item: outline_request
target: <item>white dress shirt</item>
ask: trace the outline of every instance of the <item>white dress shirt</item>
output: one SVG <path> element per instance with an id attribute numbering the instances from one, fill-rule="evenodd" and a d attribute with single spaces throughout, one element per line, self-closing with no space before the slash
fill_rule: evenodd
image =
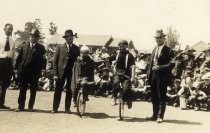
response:
<path id="1" fill-rule="evenodd" d="M 2 35 L 1 37 L 0 35 L 0 58 L 11 58 L 14 66 L 14 62 L 15 48 L 15 43 L 12 37 L 10 36 L 9 35 L 9 40 L 10 50 L 9 51 L 5 51 L 5 47 L 7 39 L 7 36 L 6 35 Z"/>
<path id="2" fill-rule="evenodd" d="M 160 45 L 162 46 L 159 46 L 156 48 L 155 55 L 153 60 L 156 64 L 157 60 L 155 59 L 159 58 L 161 52 L 163 47 L 164 47 L 164 45 Z"/>

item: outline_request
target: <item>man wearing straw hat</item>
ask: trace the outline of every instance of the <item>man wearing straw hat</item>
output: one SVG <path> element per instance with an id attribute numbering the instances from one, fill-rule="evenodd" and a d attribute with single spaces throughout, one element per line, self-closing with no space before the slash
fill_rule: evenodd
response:
<path id="1" fill-rule="evenodd" d="M 166 35 L 165 35 L 162 30 L 157 30 L 155 37 L 157 45 L 154 49 L 151 56 L 150 63 L 148 68 L 147 75 L 148 82 L 151 86 L 151 96 L 153 108 L 153 115 L 150 117 L 148 117 L 145 119 L 153 121 L 157 121 L 157 123 L 162 123 L 164 117 L 166 106 L 166 96 L 167 86 L 170 84 L 171 80 L 171 53 L 170 48 L 165 45 L 164 46 L 165 38 Z"/>

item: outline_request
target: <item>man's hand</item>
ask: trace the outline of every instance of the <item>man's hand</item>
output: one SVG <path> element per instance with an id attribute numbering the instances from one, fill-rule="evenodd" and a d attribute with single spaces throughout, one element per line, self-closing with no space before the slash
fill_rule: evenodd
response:
<path id="1" fill-rule="evenodd" d="M 156 70 L 155 71 L 159 70 L 160 66 L 158 65 L 156 65 L 152 67 L 152 70 Z"/>
<path id="2" fill-rule="evenodd" d="M 133 76 L 131 79 L 131 83 L 134 83 L 135 79 Z"/>
<path id="3" fill-rule="evenodd" d="M 58 80 L 58 76 L 54 76 L 53 78 L 56 82 Z"/>

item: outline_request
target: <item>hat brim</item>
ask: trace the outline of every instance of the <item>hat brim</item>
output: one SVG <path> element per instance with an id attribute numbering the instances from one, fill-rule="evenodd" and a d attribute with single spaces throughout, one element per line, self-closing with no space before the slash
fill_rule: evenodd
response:
<path id="1" fill-rule="evenodd" d="M 37 37 L 42 37 L 39 35 L 37 35 L 29 33 L 29 35 Z"/>
<path id="2" fill-rule="evenodd" d="M 166 37 L 166 35 L 162 35 L 160 36 L 154 36 L 154 38 Z"/>
<path id="3" fill-rule="evenodd" d="M 63 36 L 63 38 L 66 38 L 70 36 L 68 36 Z M 71 36 L 74 37 L 76 37 L 76 35 Z M 78 38 L 78 37 L 77 36 L 77 38 Z"/>

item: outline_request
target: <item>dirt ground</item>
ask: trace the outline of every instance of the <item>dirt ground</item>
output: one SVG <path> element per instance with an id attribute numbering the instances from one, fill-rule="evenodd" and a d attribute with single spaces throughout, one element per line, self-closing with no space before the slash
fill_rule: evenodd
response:
<path id="1" fill-rule="evenodd" d="M 111 106 L 111 99 L 107 98 L 99 97 L 100 98 L 91 97 L 89 102 L 87 104 L 86 112 L 87 112 L 85 116 L 81 118 L 76 114 L 76 108 L 71 107 L 72 114 L 64 114 L 64 102 L 65 94 L 63 93 L 61 102 L 58 114 L 51 114 L 50 111 L 52 108 L 53 92 L 43 92 L 39 91 L 37 95 L 35 107 L 35 112 L 30 112 L 26 110 L 25 112 L 14 112 L 14 110 L 0 110 L 0 133 L 135 133 L 139 132 L 146 133 L 188 133 L 209 132 L 210 128 L 210 112 L 201 111 L 185 110 L 181 110 L 178 108 L 171 107 L 167 107 L 164 121 L 161 125 L 155 122 L 149 122 L 145 120 L 145 116 L 150 116 L 152 111 L 151 103 L 139 101 L 133 103 L 133 108 L 129 110 L 126 107 L 124 116 L 127 117 L 122 121 L 118 121 L 117 117 L 118 115 L 118 106 Z M 17 100 L 19 91 L 15 90 L 8 90 L 6 97 L 6 105 L 16 109 L 17 106 Z M 28 101 L 29 93 L 28 91 L 27 95 L 26 108 Z"/>

